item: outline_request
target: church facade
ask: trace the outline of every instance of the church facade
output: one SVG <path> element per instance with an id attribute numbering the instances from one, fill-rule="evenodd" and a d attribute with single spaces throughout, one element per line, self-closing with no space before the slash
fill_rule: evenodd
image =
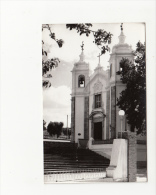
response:
<path id="1" fill-rule="evenodd" d="M 122 90 L 125 89 L 125 85 L 120 81 L 120 76 L 115 73 L 120 70 L 120 62 L 123 57 L 129 59 L 133 62 L 134 57 L 131 46 L 125 43 L 125 36 L 121 27 L 121 33 L 119 37 L 119 43 L 113 46 L 109 61 L 109 65 L 105 71 L 100 63 L 100 57 L 99 62 L 95 69 L 93 74 L 89 76 L 89 64 L 85 62 L 85 58 L 84 53 L 82 47 L 82 52 L 80 56 L 80 60 L 76 63 L 75 63 L 72 71 L 72 82 L 71 105 L 71 137 L 73 142 L 78 143 L 79 139 L 89 140 L 93 139 L 99 141 L 112 139 L 117 138 L 118 134 L 121 130 L 120 126 L 121 126 L 120 118 L 118 113 L 120 109 L 116 105 L 118 99 Z M 123 125 L 123 131 L 127 130 L 130 128 L 126 121 L 126 119 L 124 116 Z"/>

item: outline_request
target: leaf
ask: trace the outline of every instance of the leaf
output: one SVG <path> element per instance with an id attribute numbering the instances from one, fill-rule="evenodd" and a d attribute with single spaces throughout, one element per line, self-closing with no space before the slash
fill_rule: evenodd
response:
<path id="1" fill-rule="evenodd" d="M 137 43 L 137 46 L 136 51 L 134 51 L 136 58 L 135 62 L 134 63 L 129 60 L 130 59 L 123 58 L 120 62 L 120 67 L 122 67 L 122 71 L 118 71 L 117 74 L 121 75 L 121 80 L 125 85 L 126 83 L 126 89 L 121 92 L 120 96 L 117 100 L 117 106 L 122 109 L 125 110 L 126 116 L 128 123 L 132 126 L 132 130 L 133 132 L 135 126 L 138 130 L 137 133 L 141 133 L 141 132 L 146 130 L 146 125 L 142 125 L 147 123 L 146 122 L 146 70 L 145 72 L 146 68 L 145 58 L 140 58 L 140 54 L 141 55 L 145 56 L 145 47 L 142 43 Z"/>

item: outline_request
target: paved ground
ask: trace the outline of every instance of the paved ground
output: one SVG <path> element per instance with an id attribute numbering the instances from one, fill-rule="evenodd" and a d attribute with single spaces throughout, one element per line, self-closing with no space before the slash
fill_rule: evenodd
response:
<path id="1" fill-rule="evenodd" d="M 137 182 L 146 182 L 147 180 L 147 168 L 143 168 L 141 169 L 137 169 Z"/>
<path id="2" fill-rule="evenodd" d="M 85 179 L 81 180 L 70 181 L 64 182 L 60 182 L 63 183 L 91 183 L 100 182 L 98 183 L 105 182 L 114 182 L 112 178 L 98 178 L 96 179 L 91 179 L 83 180 Z M 147 182 L 147 169 L 145 168 L 141 169 L 138 169 L 137 171 L 136 182 Z M 122 182 L 120 181 L 119 181 L 117 182 Z"/>
<path id="3" fill-rule="evenodd" d="M 75 181 L 61 182 L 64 183 L 91 183 L 100 182 L 98 183 L 105 182 L 115 182 L 111 179 L 113 178 L 103 178 L 99 179 L 95 180 L 97 179 L 92 180 L 94 179 L 90 180 L 92 179 L 88 180 L 79 180 Z M 136 182 L 147 182 L 147 178 L 145 177 L 137 177 L 136 180 Z M 118 182 L 122 182 L 120 181 L 115 181 Z"/>

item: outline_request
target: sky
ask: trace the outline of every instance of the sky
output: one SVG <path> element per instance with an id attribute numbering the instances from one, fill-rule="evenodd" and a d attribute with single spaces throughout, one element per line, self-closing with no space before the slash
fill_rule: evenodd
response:
<path id="1" fill-rule="evenodd" d="M 57 39 L 63 39 L 64 43 L 62 47 L 63 48 L 59 48 L 56 42 L 49 37 L 49 33 L 46 29 L 42 33 L 42 39 L 44 42 L 44 48 L 48 51 L 48 55 L 45 59 L 49 59 L 54 57 L 58 57 L 60 61 L 58 67 L 52 70 L 52 78 L 50 79 L 52 86 L 47 89 L 43 89 L 43 119 L 47 122 L 47 126 L 50 121 L 63 122 L 65 128 L 67 125 L 67 116 L 68 114 L 68 128 L 71 124 L 71 96 L 72 78 L 71 71 L 73 67 L 75 62 L 79 61 L 79 56 L 81 53 L 81 49 L 80 45 L 84 42 L 84 50 L 85 60 L 88 64 L 92 74 L 98 63 L 98 55 L 100 51 L 97 46 L 93 42 L 94 40 L 92 34 L 88 37 L 85 35 L 80 35 L 74 30 L 71 31 L 67 29 L 65 24 L 50 24 L 52 32 L 56 33 L 55 34 Z M 141 41 L 143 44 L 145 41 L 145 27 L 144 23 L 123 23 L 123 31 L 126 38 L 125 42 L 132 46 L 132 49 L 135 50 L 137 41 Z M 103 29 L 113 34 L 111 43 L 109 46 L 111 50 L 100 58 L 100 62 L 102 67 L 103 66 L 105 70 L 109 64 L 109 57 L 113 46 L 119 42 L 118 37 L 121 31 L 120 28 L 120 23 L 107 23 L 103 24 L 93 24 L 92 30 Z"/>

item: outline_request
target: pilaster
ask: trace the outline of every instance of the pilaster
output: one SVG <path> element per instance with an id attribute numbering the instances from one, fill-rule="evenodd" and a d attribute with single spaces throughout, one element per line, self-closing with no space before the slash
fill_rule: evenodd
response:
<path id="1" fill-rule="evenodd" d="M 71 141 L 74 142 L 75 142 L 75 97 L 72 97 L 71 102 Z"/>
<path id="2" fill-rule="evenodd" d="M 85 105 L 84 110 L 84 139 L 89 139 L 89 96 L 88 96 L 86 97 L 85 98 L 85 104 L 84 107 Z"/>

